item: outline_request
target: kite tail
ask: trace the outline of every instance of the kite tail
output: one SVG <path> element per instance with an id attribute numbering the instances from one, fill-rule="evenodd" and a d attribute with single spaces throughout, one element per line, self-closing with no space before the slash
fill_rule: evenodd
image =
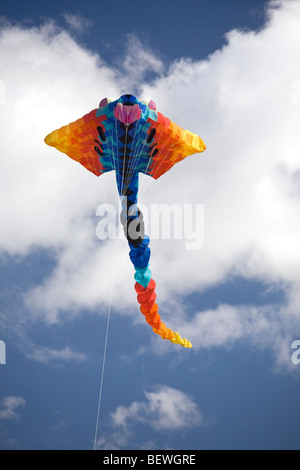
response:
<path id="1" fill-rule="evenodd" d="M 149 267 L 150 253 L 149 243 L 150 239 L 144 232 L 144 228 L 143 215 L 140 209 L 136 205 L 136 201 L 130 205 L 130 200 L 121 197 L 122 210 L 120 218 L 124 229 L 124 233 L 128 241 L 130 249 L 129 256 L 134 266 L 135 272 L 134 277 L 136 281 L 135 285 L 135 289 L 137 293 L 137 299 L 140 305 L 140 311 L 145 317 L 147 323 L 151 326 L 156 334 L 160 335 L 162 339 L 170 340 L 170 342 L 178 344 L 184 347 L 191 348 L 192 346 L 191 342 L 186 339 L 181 337 L 179 333 L 174 331 L 166 326 L 161 320 L 156 302 L 156 295 L 155 291 L 156 283 L 152 278 L 151 271 Z"/>

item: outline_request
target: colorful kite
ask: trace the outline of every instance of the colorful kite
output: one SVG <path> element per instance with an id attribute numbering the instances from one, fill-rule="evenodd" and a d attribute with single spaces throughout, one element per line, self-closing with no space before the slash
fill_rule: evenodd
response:
<path id="1" fill-rule="evenodd" d="M 149 262 L 150 257 L 149 238 L 144 232 L 143 215 L 137 205 L 139 180 L 139 172 L 149 175 L 156 179 L 165 173 L 174 165 L 190 155 L 204 151 L 206 147 L 203 141 L 196 135 L 178 126 L 156 110 L 156 105 L 152 100 L 139 102 L 135 96 L 127 94 L 112 102 L 106 98 L 101 101 L 98 108 L 85 115 L 80 119 L 49 134 L 45 139 L 46 144 L 54 147 L 70 157 L 98 176 L 113 169 L 116 173 L 117 186 L 122 208 L 121 215 L 121 221 L 130 249 L 129 255 L 135 270 L 135 289 L 137 293 L 137 299 L 140 304 L 140 310 L 155 333 L 166 339 L 185 347 L 192 347 L 191 343 L 169 328 L 161 321 L 156 302 L 155 282 L 152 278 Z"/>

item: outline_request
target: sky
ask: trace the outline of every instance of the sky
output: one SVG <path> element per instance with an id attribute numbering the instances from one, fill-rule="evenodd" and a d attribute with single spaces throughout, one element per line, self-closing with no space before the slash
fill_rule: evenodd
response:
<path id="1" fill-rule="evenodd" d="M 1 217 L 0 246 L 1 291 L 0 308 L 0 450 L 90 450 L 95 444 L 98 450 L 157 450 L 300 449 L 300 419 L 299 389 L 300 367 L 300 191 L 300 4 L 298 0 L 254 1 L 185 0 L 184 9 L 180 1 L 91 1 L 0 1 L 0 213 Z M 119 213 L 115 176 L 110 173 L 99 178 L 43 142 L 47 134 L 95 109 L 103 97 L 117 98 L 124 93 L 133 93 L 140 99 L 154 99 L 158 110 L 177 124 L 201 136 L 207 147 L 205 152 L 187 158 L 158 180 L 141 177 L 140 202 L 146 215 L 146 233 L 151 234 L 151 270 L 156 283 L 157 301 L 162 320 L 192 342 L 194 348 L 186 349 L 157 337 L 142 317 L 134 288 L 133 270 L 124 236 L 102 240 L 98 232 L 103 204 Z M 153 215 L 160 204 L 179 210 L 182 237 L 163 236 Z"/>

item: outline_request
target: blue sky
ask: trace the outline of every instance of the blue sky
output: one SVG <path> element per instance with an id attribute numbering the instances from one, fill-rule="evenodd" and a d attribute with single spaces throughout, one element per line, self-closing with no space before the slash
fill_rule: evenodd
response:
<path id="1" fill-rule="evenodd" d="M 292 360 L 292 342 L 300 338 L 299 160 L 300 86 L 300 10 L 298 1 L 195 1 L 177 2 L 157 1 L 101 2 L 62 1 L 58 2 L 1 2 L 0 68 L 1 224 L 0 240 L 1 262 L 0 340 L 6 344 L 6 364 L 0 364 L 0 449 L 93 449 L 110 293 L 111 308 L 97 439 L 98 449 L 299 449 L 299 364 Z M 157 101 L 158 110 L 183 127 L 197 133 L 208 145 L 204 154 L 191 157 L 156 182 L 142 180 L 141 201 L 150 212 L 152 203 L 203 205 L 204 244 L 200 250 L 186 250 L 186 240 L 151 240 L 151 263 L 162 319 L 194 343 L 191 351 L 158 339 L 141 317 L 135 295 L 133 274 L 125 239 L 99 241 L 96 234 L 98 221 L 97 208 L 103 203 L 118 205 L 113 175 L 97 178 L 43 143 L 47 133 L 78 118 L 96 107 L 105 95 L 116 99 L 126 91 Z"/>

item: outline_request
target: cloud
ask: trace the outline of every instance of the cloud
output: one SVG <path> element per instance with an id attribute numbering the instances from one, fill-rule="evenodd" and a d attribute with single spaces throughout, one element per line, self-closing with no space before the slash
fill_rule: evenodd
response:
<path id="1" fill-rule="evenodd" d="M 166 300 L 171 297 L 183 298 L 186 293 L 199 290 L 203 292 L 211 286 L 220 284 L 238 277 L 258 281 L 277 290 L 283 287 L 286 293 L 285 304 L 281 306 L 271 304 L 265 309 L 256 304 L 255 298 L 252 306 L 221 306 L 216 309 L 199 312 L 192 318 L 192 311 L 183 316 L 183 333 L 192 337 L 195 348 L 229 345 L 246 338 L 257 344 L 266 324 L 269 328 L 267 344 L 269 348 L 271 336 L 278 351 L 286 351 L 285 364 L 290 363 L 290 337 L 299 334 L 299 299 L 295 292 L 299 292 L 300 252 L 299 248 L 300 220 L 297 215 L 300 209 L 299 186 L 299 137 L 300 109 L 295 92 L 298 78 L 300 6 L 296 1 L 286 2 L 272 2 L 268 7 L 268 22 L 259 32 L 230 31 L 227 35 L 227 44 L 204 61 L 199 62 L 182 59 L 172 65 L 169 74 L 157 80 L 155 87 L 145 85 L 143 91 L 145 95 L 152 91 L 152 96 L 174 120 L 184 126 L 189 122 L 189 128 L 200 135 L 207 144 L 207 151 L 198 158 L 194 157 L 165 177 L 165 187 L 157 188 L 161 200 L 174 202 L 174 193 L 179 200 L 204 203 L 205 209 L 204 231 L 205 235 L 204 248 L 198 253 L 181 251 L 176 243 L 169 243 L 166 251 L 160 250 L 159 266 L 168 266 L 168 269 L 159 269 L 158 284 Z M 285 347 L 278 348 L 279 337 Z M 185 89 L 184 100 L 180 99 Z M 157 252 L 157 244 L 153 252 Z"/>
<path id="2" fill-rule="evenodd" d="M 113 422 L 116 426 L 120 426 L 126 429 L 127 425 L 130 421 L 139 421 L 149 425 L 156 430 L 177 430 L 182 428 L 198 426 L 202 424 L 202 418 L 196 403 L 187 395 L 179 390 L 166 386 L 157 386 L 154 392 L 145 392 L 146 401 L 142 402 L 134 402 L 127 407 L 119 406 L 112 415 Z"/>
<path id="3" fill-rule="evenodd" d="M 0 399 L 0 438 L 2 445 L 8 446 L 10 448 L 11 446 L 16 447 L 17 443 L 16 439 L 17 433 L 12 436 L 11 434 L 10 425 L 19 421 L 21 417 L 21 408 L 27 404 L 25 400 L 19 396 L 6 396 Z"/>
<path id="4" fill-rule="evenodd" d="M 1 78 L 6 86 L 6 102 L 1 108 L 1 173 L 2 177 L 1 192 L 1 215 L 5 223 L 1 232 L 1 250 L 11 253 L 27 254 L 34 246 L 56 247 L 67 242 L 71 232 L 80 228 L 78 216 L 83 208 L 82 215 L 87 213 L 87 208 L 96 204 L 96 193 L 97 181 L 75 167 L 68 167 L 64 158 L 56 158 L 44 143 L 44 138 L 48 131 L 86 111 L 85 106 L 96 107 L 99 100 L 99 89 L 113 95 L 118 93 L 118 88 L 113 83 L 113 72 L 101 64 L 100 58 L 95 54 L 80 48 L 67 32 L 58 28 L 50 22 L 39 28 L 28 29 L 15 26 L 4 28 L 0 38 L 0 47 L 1 61 L 7 65 L 1 73 Z M 89 191 L 83 187 L 90 178 L 93 189 Z M 82 67 L 89 72 L 83 74 Z M 86 90 L 83 97 L 82 89 Z"/>
<path id="5" fill-rule="evenodd" d="M 116 410 L 111 414 L 114 431 L 111 435 L 104 436 L 97 442 L 98 448 L 104 449 L 111 448 L 115 449 L 126 446 L 128 440 L 131 435 L 131 430 L 137 422 L 145 426 L 149 426 L 159 433 L 164 433 L 167 431 L 174 432 L 203 425 L 205 421 L 199 410 L 196 402 L 187 394 L 177 389 L 163 385 L 157 385 L 150 391 L 145 391 L 145 401 L 134 401 L 128 406 L 118 406 Z M 144 449 L 151 444 L 139 443 Z M 151 442 L 152 448 L 155 444 Z"/>
<path id="6" fill-rule="evenodd" d="M 298 95 L 300 48 L 300 2 L 292 1 L 270 2 L 267 6 L 267 22 L 258 32 L 229 31 L 227 35 L 227 43 L 204 60 L 178 59 L 166 71 L 160 58 L 133 36 L 129 36 L 123 64 L 124 82 L 115 64 L 105 64 L 99 55 L 81 46 L 64 30 L 49 22 L 38 28 L 3 25 L 0 40 L 1 80 L 5 90 L 5 104 L 0 104 L 1 169 L 0 204 L 2 224 L 0 247 L 3 253 L 25 256 L 37 247 L 53 251 L 56 266 L 47 278 L 40 280 L 25 296 L 25 306 L 31 318 L 41 317 L 50 323 L 74 316 L 84 308 L 106 311 L 111 281 L 114 285 L 112 302 L 120 314 L 131 314 L 130 307 L 136 305 L 127 246 L 125 240 L 101 242 L 96 237 L 96 209 L 100 202 L 117 202 L 114 175 L 106 175 L 98 179 L 64 156 L 45 146 L 42 140 L 50 131 L 76 119 L 95 107 L 103 96 L 119 97 L 126 82 L 140 90 L 140 96 L 154 99 L 162 112 L 183 127 L 199 134 L 208 146 L 204 154 L 191 157 L 157 181 L 142 180 L 142 203 L 204 204 L 204 247 L 196 253 L 185 249 L 185 240 L 152 240 L 151 268 L 157 285 L 159 305 L 166 312 L 165 323 L 181 328 L 192 337 L 195 349 L 229 345 L 246 338 L 258 345 L 267 327 L 269 332 L 268 346 L 277 344 L 277 363 L 287 364 L 290 337 L 299 334 L 300 250 L 299 136 L 300 110 Z M 285 290 L 284 305 L 272 304 L 262 307 L 253 298 L 253 305 L 237 306 L 234 297 L 231 304 L 203 310 L 198 306 L 187 314 L 183 310 L 185 296 L 204 291 L 236 277 L 259 281 L 268 287 Z M 117 261 L 114 270 L 113 251 Z M 150 73 L 157 78 L 148 79 Z"/>
<path id="7" fill-rule="evenodd" d="M 88 19 L 81 16 L 69 13 L 66 13 L 63 15 L 64 19 L 72 32 L 79 34 L 81 34 L 92 25 L 92 22 Z"/>
<path id="8" fill-rule="evenodd" d="M 24 406 L 26 405 L 26 401 L 21 397 L 13 396 L 5 396 L 0 402 L 0 420 L 18 420 L 19 418 L 19 413 L 18 411 L 19 407 Z"/>
<path id="9" fill-rule="evenodd" d="M 129 91 L 127 90 L 137 90 L 134 92 L 139 92 L 141 87 L 137 84 L 143 83 L 143 81 L 148 79 L 150 74 L 151 78 L 162 74 L 164 70 L 164 66 L 163 62 L 150 48 L 146 46 L 133 34 L 129 34 L 127 37 L 127 46 L 125 55 L 120 61 L 120 66 L 122 70 L 122 75 L 125 75 L 125 80 L 122 81 L 124 93 Z"/>
<path id="10" fill-rule="evenodd" d="M 55 363 L 63 361 L 71 361 L 82 362 L 87 360 L 87 356 L 84 354 L 73 350 L 68 347 L 64 347 L 60 349 L 55 349 L 49 348 L 42 346 L 38 346 L 34 344 L 31 344 L 30 352 L 27 344 L 25 353 L 27 357 L 41 363 Z"/>

